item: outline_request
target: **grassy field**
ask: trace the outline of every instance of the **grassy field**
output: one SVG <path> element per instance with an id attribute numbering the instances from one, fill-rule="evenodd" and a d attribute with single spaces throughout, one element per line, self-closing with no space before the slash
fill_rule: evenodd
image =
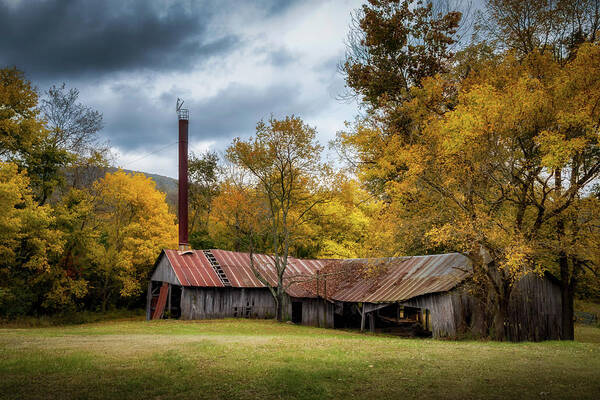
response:
<path id="1" fill-rule="evenodd" d="M 0 328 L 0 399 L 197 399 L 206 398 L 243 399 L 314 398 L 425 399 L 432 398 L 463 399 L 467 398 L 600 399 L 600 327 L 577 327 L 577 342 L 503 343 L 468 341 L 458 342 L 378 336 L 281 324 L 272 321 L 230 320 L 186 322 L 182 321 L 143 321 L 135 319 L 70 326 L 20 329 Z"/>

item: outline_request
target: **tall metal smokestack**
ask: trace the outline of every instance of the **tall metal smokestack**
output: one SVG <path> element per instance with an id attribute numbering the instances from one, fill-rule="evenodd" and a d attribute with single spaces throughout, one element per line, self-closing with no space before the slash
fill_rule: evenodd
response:
<path id="1" fill-rule="evenodd" d="M 177 109 L 179 133 L 179 160 L 178 183 L 178 212 L 179 234 L 179 250 L 183 251 L 191 249 L 188 242 L 188 137 L 189 115 L 189 109 L 182 109 L 183 101 L 179 99 L 177 101 Z"/>

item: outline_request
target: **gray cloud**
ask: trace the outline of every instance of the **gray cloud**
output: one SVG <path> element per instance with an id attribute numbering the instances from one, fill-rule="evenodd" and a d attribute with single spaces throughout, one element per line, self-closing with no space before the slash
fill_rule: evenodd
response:
<path id="1" fill-rule="evenodd" d="M 260 119 L 268 118 L 271 112 L 277 117 L 293 113 L 301 115 L 311 113 L 321 105 L 317 102 L 300 101 L 300 87 L 293 85 L 282 85 L 257 88 L 239 84 L 231 84 L 214 96 L 200 101 L 189 100 L 184 104 L 190 111 L 190 141 L 213 140 L 220 143 L 229 142 L 234 136 L 252 134 L 256 124 Z M 128 94 L 122 97 L 114 95 L 121 100 L 113 103 L 105 111 L 106 130 L 111 131 L 111 143 L 124 150 L 143 148 L 148 144 L 148 149 L 171 143 L 177 140 L 177 121 L 174 106 L 176 95 L 172 93 L 165 93 L 157 99 L 151 99 L 127 86 L 120 85 L 115 91 Z"/>
<path id="2" fill-rule="evenodd" d="M 20 1 L 13 5 L 0 0 L 0 61 L 0 65 L 15 65 L 37 80 L 56 80 L 86 76 L 95 76 L 117 71 L 146 70 L 160 71 L 185 69 L 198 62 L 228 51 L 240 43 L 240 38 L 227 34 L 215 37 L 211 24 L 219 14 L 234 7 L 235 2 L 228 4 L 200 0 L 167 3 L 142 0 L 110 0 L 102 1 L 32 0 Z M 291 5 L 293 1 L 264 0 L 259 6 L 269 13 L 281 12 Z"/>
<path id="3" fill-rule="evenodd" d="M 306 13 L 296 4 L 304 4 L 304 0 L 257 0 L 252 2 L 230 0 L 0 0 L 0 67 L 16 65 L 42 91 L 51 85 L 66 82 L 67 86 L 80 88 L 82 95 L 80 100 L 103 113 L 105 126 L 100 134 L 125 153 L 136 154 L 151 153 L 177 141 L 177 121 L 174 109 L 176 97 L 183 96 L 190 111 L 190 140 L 213 142 L 215 150 L 223 150 L 233 137 L 254 134 L 256 122 L 272 113 L 278 118 L 293 113 L 309 120 L 329 108 L 335 100 L 329 92 L 337 90 L 333 55 L 307 66 L 306 73 L 291 74 L 304 59 L 301 46 L 273 39 L 268 27 L 273 26 L 277 34 L 285 33 L 288 26 L 278 26 L 278 15 L 285 21 L 296 11 Z M 212 79 L 219 79 L 212 89 L 223 88 L 208 98 L 185 87 L 185 79 Z M 347 16 L 350 5 L 340 5 L 340 16 Z M 232 24 L 248 22 L 249 30 Z M 155 156 L 167 157 L 168 149 Z M 267 29 L 254 29 L 264 23 Z M 231 73 L 218 74 L 220 68 Z M 322 0 L 313 0 L 316 7 Z"/>

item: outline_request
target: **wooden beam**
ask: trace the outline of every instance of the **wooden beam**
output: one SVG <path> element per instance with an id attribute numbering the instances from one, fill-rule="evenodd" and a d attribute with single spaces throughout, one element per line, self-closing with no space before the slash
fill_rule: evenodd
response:
<path id="1" fill-rule="evenodd" d="M 361 326 L 360 331 L 363 332 L 364 332 L 365 324 L 365 304 L 363 303 L 361 307 Z"/>
<path id="2" fill-rule="evenodd" d="M 171 302 L 172 286 L 173 285 L 169 284 L 168 293 L 168 313 L 170 319 L 171 317 Z"/>
<path id="3" fill-rule="evenodd" d="M 151 309 L 152 289 L 152 283 L 151 279 L 148 283 L 147 299 L 146 306 L 146 320 L 150 320 L 151 318 Z"/>
<path id="4" fill-rule="evenodd" d="M 373 311 L 369 313 L 369 326 L 370 332 L 375 332 L 375 321 Z"/>

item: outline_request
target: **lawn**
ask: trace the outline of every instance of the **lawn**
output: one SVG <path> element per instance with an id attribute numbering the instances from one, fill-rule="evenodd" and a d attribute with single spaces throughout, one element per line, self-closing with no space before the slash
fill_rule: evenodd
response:
<path id="1" fill-rule="evenodd" d="M 134 319 L 72 326 L 18 329 L 0 328 L 0 398 L 23 399 L 189 399 L 212 398 L 234 399 L 323 398 L 416 399 L 441 398 L 531 399 L 600 398 L 600 327 L 578 327 L 576 342 L 500 343 L 477 341 L 441 341 L 429 339 L 407 339 L 297 326 L 269 321 L 238 320 L 198 321 L 145 321 Z"/>

